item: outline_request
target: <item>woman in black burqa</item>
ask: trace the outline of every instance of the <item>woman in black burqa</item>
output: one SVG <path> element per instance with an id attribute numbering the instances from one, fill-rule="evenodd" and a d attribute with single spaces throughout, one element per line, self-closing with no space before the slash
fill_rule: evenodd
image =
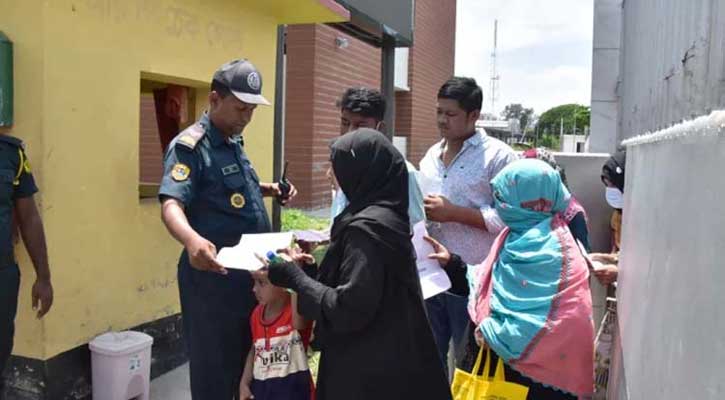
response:
<path id="1" fill-rule="evenodd" d="M 317 394 L 317 400 L 362 399 L 416 399 L 445 400 L 451 398 L 449 386 L 437 354 L 433 336 L 425 312 L 411 240 L 408 213 L 408 175 L 404 158 L 382 134 L 370 129 L 360 129 L 340 137 L 331 145 L 331 159 L 333 172 L 350 203 L 334 221 L 331 231 L 331 244 L 319 268 L 316 279 L 310 277 L 288 256 L 287 262 L 270 265 L 268 274 L 272 284 L 292 289 L 299 294 L 298 309 L 304 317 L 316 321 L 315 335 L 321 350 Z"/>

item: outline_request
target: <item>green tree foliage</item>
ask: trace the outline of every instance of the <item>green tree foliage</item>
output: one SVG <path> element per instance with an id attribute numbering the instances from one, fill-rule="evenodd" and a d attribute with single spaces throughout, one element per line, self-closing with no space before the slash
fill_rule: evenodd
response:
<path id="1" fill-rule="evenodd" d="M 590 126 L 590 108 L 579 104 L 565 104 L 553 108 L 543 113 L 539 119 L 537 127 L 541 138 L 547 135 L 552 135 L 557 137 L 557 143 L 563 117 L 564 134 L 574 134 L 575 130 L 577 134 L 584 134 L 585 128 Z"/>
<path id="2" fill-rule="evenodd" d="M 513 119 L 519 120 L 520 126 L 522 130 L 526 129 L 527 125 L 532 121 L 534 114 L 533 108 L 525 108 L 520 104 L 508 104 L 505 108 L 501 115 L 504 119 L 508 120 Z"/>

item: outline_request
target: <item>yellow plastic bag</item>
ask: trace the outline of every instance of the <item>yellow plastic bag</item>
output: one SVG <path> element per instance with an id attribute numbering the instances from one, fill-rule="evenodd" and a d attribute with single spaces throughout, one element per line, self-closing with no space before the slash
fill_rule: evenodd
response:
<path id="1" fill-rule="evenodd" d="M 481 363 L 484 350 L 482 347 L 478 355 L 473 369 L 470 373 L 459 369 L 455 370 L 454 377 L 451 388 L 454 400 L 526 400 L 529 389 L 528 387 L 506 381 L 504 372 L 503 361 L 499 358 L 493 379 L 489 378 L 489 374 L 491 361 L 490 350 L 486 350 L 486 361 L 482 375 L 476 375 Z"/>

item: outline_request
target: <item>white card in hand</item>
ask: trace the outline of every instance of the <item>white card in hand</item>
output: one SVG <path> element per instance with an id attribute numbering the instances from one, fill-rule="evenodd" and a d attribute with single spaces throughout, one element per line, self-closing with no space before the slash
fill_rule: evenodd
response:
<path id="1" fill-rule="evenodd" d="M 264 258 L 269 251 L 275 252 L 278 250 L 290 247 L 293 243 L 294 235 L 291 231 L 282 233 L 248 234 L 243 235 L 238 245 L 232 247 L 222 248 L 219 252 L 216 259 L 223 267 L 230 269 L 236 269 L 254 271 L 261 269 L 264 265 L 257 257 L 258 254 Z"/>
<path id="2" fill-rule="evenodd" d="M 431 259 L 427 257 L 434 252 L 433 248 L 428 242 L 423 239 L 427 232 L 425 225 L 425 221 L 421 221 L 414 226 L 414 235 L 412 241 L 416 252 L 418 273 L 424 300 L 451 289 L 451 283 L 446 272 L 442 269 L 437 260 Z"/>

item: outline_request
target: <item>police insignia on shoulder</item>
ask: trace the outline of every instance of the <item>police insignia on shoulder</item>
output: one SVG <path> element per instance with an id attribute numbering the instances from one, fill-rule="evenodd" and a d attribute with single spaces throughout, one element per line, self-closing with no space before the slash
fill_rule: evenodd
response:
<path id="1" fill-rule="evenodd" d="M 171 173 L 171 177 L 176 181 L 183 181 L 187 180 L 190 174 L 190 168 L 184 164 L 178 163 L 173 166 Z"/>
<path id="2" fill-rule="evenodd" d="M 179 138 L 179 142 L 184 144 L 192 148 L 195 146 L 197 141 L 195 140 L 190 136 L 183 136 Z"/>
<path id="3" fill-rule="evenodd" d="M 244 207 L 246 203 L 246 201 L 243 195 L 239 193 L 235 193 L 231 195 L 230 200 L 231 205 L 235 208 L 239 209 Z"/>
<path id="4" fill-rule="evenodd" d="M 189 150 L 193 150 L 204 135 L 205 131 L 204 127 L 197 123 L 191 126 L 182 132 L 176 143 L 180 145 Z"/>

